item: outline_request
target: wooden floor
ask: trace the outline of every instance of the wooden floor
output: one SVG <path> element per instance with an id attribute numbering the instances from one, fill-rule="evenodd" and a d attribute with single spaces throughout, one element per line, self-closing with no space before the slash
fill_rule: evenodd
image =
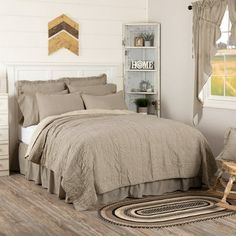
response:
<path id="1" fill-rule="evenodd" d="M 211 236 L 225 236 L 236 235 L 236 215 L 234 216 L 209 221 L 193 223 L 188 225 L 172 227 L 161 229 L 136 229 L 118 226 L 107 223 L 99 218 L 96 211 L 90 211 L 78 212 L 74 210 L 72 205 L 67 204 L 60 200 L 54 195 L 50 194 L 45 190 L 31 182 L 25 180 L 23 176 L 17 174 L 9 177 L 0 177 L 0 236 L 7 235 L 37 236 L 52 235 L 62 236 L 66 235 L 97 236 L 116 236 L 120 235 L 143 236 L 157 236 L 176 235 L 183 236 L 188 235 Z"/>

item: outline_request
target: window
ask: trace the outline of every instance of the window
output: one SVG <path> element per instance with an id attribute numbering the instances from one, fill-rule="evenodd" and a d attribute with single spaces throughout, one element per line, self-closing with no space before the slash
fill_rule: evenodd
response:
<path id="1" fill-rule="evenodd" d="M 212 74 L 210 78 L 209 82 L 206 87 L 207 93 L 207 99 L 206 103 L 210 101 L 216 101 L 233 102 L 232 106 L 235 106 L 232 108 L 236 109 L 236 47 L 230 41 L 230 36 L 231 22 L 230 22 L 228 9 L 227 9 L 223 18 L 221 25 L 221 38 L 217 42 L 217 52 L 216 56 L 212 59 Z M 223 102 L 222 105 L 226 105 Z"/>

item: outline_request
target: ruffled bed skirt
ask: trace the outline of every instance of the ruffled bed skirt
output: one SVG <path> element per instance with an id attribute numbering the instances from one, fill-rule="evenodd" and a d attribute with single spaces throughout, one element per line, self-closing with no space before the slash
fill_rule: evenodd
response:
<path id="1" fill-rule="evenodd" d="M 190 188 L 194 188 L 201 187 L 201 179 L 198 177 L 194 178 L 184 179 L 174 179 L 162 180 L 154 182 L 141 184 L 130 186 L 124 187 L 102 194 L 97 194 L 98 200 L 98 204 L 107 204 L 113 202 L 119 201 L 128 197 L 140 198 L 144 196 L 161 195 L 165 193 L 177 191 L 177 190 L 186 191 Z M 61 185 L 62 177 L 50 170 L 45 167 L 36 164 L 24 159 L 24 154 L 27 148 L 27 145 L 23 143 L 20 143 L 19 148 L 19 156 L 20 170 L 21 174 L 25 175 L 27 180 L 31 180 L 35 182 L 35 184 L 42 185 L 42 187 L 48 189 L 48 192 L 55 194 L 61 199 L 65 199 L 66 203 L 70 203 L 67 198 L 66 194 Z"/>

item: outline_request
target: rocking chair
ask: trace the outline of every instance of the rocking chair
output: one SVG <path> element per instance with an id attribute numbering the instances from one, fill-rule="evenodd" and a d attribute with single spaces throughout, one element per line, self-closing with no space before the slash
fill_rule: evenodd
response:
<path id="1" fill-rule="evenodd" d="M 233 194 L 229 196 L 235 199 L 236 199 L 236 191 L 231 191 L 234 181 L 236 181 L 236 128 L 231 128 L 226 131 L 225 136 L 225 142 L 224 149 L 217 158 L 217 163 L 219 168 L 217 177 L 214 185 L 212 189 L 214 192 L 218 192 L 222 193 L 222 191 L 218 191 L 217 188 L 219 184 L 219 183 L 225 188 L 223 196 L 220 202 L 215 205 L 232 210 L 236 211 L 236 206 L 232 205 L 230 205 L 227 201 L 227 197 L 231 194 Z M 223 178 L 223 174 L 225 174 L 229 175 L 229 179 L 227 183 Z"/>
<path id="2" fill-rule="evenodd" d="M 220 171 L 218 176 L 217 177 L 215 184 L 212 190 L 215 191 L 217 191 L 217 187 L 219 183 L 225 188 L 223 197 L 220 202 L 215 205 L 232 210 L 236 211 L 236 206 L 231 205 L 227 202 L 227 198 L 229 194 L 235 194 L 235 199 L 236 197 L 236 191 L 231 191 L 234 181 L 236 181 L 236 163 L 231 161 L 221 160 L 219 162 L 220 167 Z M 226 173 L 230 175 L 228 182 L 228 184 L 222 177 L 223 173 Z"/>

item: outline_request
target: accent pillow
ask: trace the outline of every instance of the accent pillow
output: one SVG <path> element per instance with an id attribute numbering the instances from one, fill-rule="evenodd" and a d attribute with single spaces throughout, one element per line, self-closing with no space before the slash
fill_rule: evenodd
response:
<path id="1" fill-rule="evenodd" d="M 65 85 L 64 81 L 53 80 L 43 81 L 29 81 L 24 80 L 20 81 L 16 81 L 16 87 L 18 98 L 17 98 L 20 110 L 22 114 L 23 118 L 23 126 L 26 127 L 33 125 L 38 124 L 39 121 L 37 104 L 35 94 L 38 92 L 47 94 L 48 93 L 69 93 L 67 92 L 69 91 L 65 90 Z"/>
<path id="2" fill-rule="evenodd" d="M 116 89 L 117 89 L 115 84 L 108 84 L 104 85 L 90 86 L 84 87 L 80 87 L 76 86 L 68 85 L 69 92 L 71 93 L 80 92 L 78 93 L 83 93 L 91 95 L 105 95 L 109 94 L 116 93 Z"/>
<path id="3" fill-rule="evenodd" d="M 224 145 L 224 149 L 223 150 L 216 159 L 222 159 L 236 162 L 236 128 L 229 128 L 225 133 Z"/>
<path id="4" fill-rule="evenodd" d="M 125 104 L 123 91 L 120 91 L 120 92 L 103 96 L 96 96 L 85 94 L 83 94 L 81 95 L 85 105 L 86 109 L 101 109 L 116 110 L 114 109 L 122 110 L 126 110 L 127 108 L 126 104 Z"/>
<path id="5" fill-rule="evenodd" d="M 101 85 L 105 85 L 107 82 L 107 76 L 106 74 L 102 74 L 98 76 L 80 77 L 66 77 L 59 80 L 61 80 L 65 82 L 67 86 L 69 85 L 74 86 L 78 86 L 83 87 L 88 86 Z"/>
<path id="6" fill-rule="evenodd" d="M 39 111 L 40 121 L 45 118 L 49 116 L 55 115 L 59 115 L 68 112 L 78 110 L 84 110 L 84 106 L 80 94 L 75 94 L 77 93 L 71 94 L 66 94 L 64 95 L 60 94 L 55 94 L 51 95 L 47 94 L 43 94 L 37 93 L 36 95 Z"/>

